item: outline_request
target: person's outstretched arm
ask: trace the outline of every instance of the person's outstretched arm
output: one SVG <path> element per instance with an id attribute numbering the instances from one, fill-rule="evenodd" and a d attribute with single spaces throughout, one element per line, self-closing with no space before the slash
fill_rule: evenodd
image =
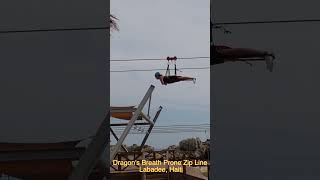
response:
<path id="1" fill-rule="evenodd" d="M 168 84 L 164 82 L 163 77 L 160 77 L 160 81 L 162 85 L 166 85 Z"/>

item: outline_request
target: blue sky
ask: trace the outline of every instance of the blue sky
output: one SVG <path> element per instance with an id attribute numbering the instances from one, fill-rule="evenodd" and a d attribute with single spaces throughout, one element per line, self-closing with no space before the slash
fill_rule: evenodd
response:
<path id="1" fill-rule="evenodd" d="M 164 58 L 168 56 L 186 57 L 205 56 L 210 56 L 209 47 L 210 36 L 209 25 L 210 10 L 209 7 L 209 1 L 181 0 L 163 0 L 159 1 L 137 0 L 135 1 L 124 0 L 120 1 L 111 1 L 111 13 L 118 17 L 119 21 L 120 32 L 113 32 L 111 36 L 111 59 L 144 58 Z M 210 103 L 209 99 L 210 93 L 210 71 L 208 70 L 183 70 L 179 75 L 197 77 L 196 85 L 190 82 L 182 82 L 166 86 L 162 86 L 154 77 L 154 72 L 111 73 L 111 105 L 115 106 L 136 105 L 138 104 L 151 84 L 156 86 L 153 96 L 152 103 L 153 113 L 161 104 L 164 108 L 157 122 L 157 125 L 188 124 L 202 124 L 209 123 L 210 111 Z M 181 140 L 188 137 L 199 137 L 203 139 L 208 138 L 208 133 L 201 133 L 157 134 L 152 134 L 147 143 L 158 148 L 165 147 L 172 144 L 176 144 Z M 141 62 L 124 63 L 120 62 L 111 62 L 111 70 L 143 69 L 166 68 L 166 62 L 156 61 L 148 62 L 145 61 Z M 178 67 L 209 67 L 209 59 L 204 60 L 180 61 L 177 62 Z M 136 137 L 130 134 L 126 143 L 129 144 L 135 143 Z"/>

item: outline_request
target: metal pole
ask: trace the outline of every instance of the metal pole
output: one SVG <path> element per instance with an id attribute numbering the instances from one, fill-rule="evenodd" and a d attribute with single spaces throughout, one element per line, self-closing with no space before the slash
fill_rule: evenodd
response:
<path id="1" fill-rule="evenodd" d="M 119 139 L 111 127 L 110 130 L 115 139 L 118 141 Z M 121 145 L 121 146 L 125 152 L 128 152 L 127 148 L 125 146 Z"/>
<path id="2" fill-rule="evenodd" d="M 148 108 L 148 114 L 147 114 L 150 119 L 150 112 L 151 102 L 152 96 L 150 96 Z"/>
<path id="3" fill-rule="evenodd" d="M 118 152 L 125 139 L 129 132 L 132 127 L 139 116 L 141 112 L 147 101 L 151 95 L 155 87 L 156 86 L 151 85 L 148 90 L 138 107 L 136 111 L 134 113 L 132 117 L 127 126 L 120 137 L 119 140 L 115 146 L 113 150 L 110 154 L 110 162 L 112 161 Z"/>
<path id="4" fill-rule="evenodd" d="M 151 124 L 141 144 L 140 149 L 141 151 L 146 142 L 153 128 L 155 123 L 156 123 L 156 121 L 158 118 L 161 112 L 162 108 L 162 106 L 160 106 L 159 109 L 156 114 L 153 120 L 153 124 Z"/>

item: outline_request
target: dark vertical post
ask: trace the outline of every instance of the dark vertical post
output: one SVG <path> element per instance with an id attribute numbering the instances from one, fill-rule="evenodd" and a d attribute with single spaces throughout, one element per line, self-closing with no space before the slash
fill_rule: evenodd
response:
<path id="1" fill-rule="evenodd" d="M 151 124 L 142 142 L 140 146 L 140 149 L 141 151 L 146 142 L 151 132 L 158 117 L 159 116 L 162 109 L 162 106 L 160 106 L 159 109 L 156 114 L 153 120 L 153 124 Z"/>
<path id="2" fill-rule="evenodd" d="M 122 170 L 121 165 L 119 162 L 118 167 L 118 171 L 121 171 Z M 121 156 L 122 155 L 118 154 L 118 161 L 121 162 Z"/>
<path id="3" fill-rule="evenodd" d="M 209 180 L 213 180 L 214 174 L 214 164 L 213 153 L 215 149 L 215 135 L 216 123 L 214 119 L 213 118 L 213 105 L 212 107 L 214 95 L 210 93 L 210 136 L 209 156 L 210 161 L 208 171 L 208 178 Z M 213 41 L 213 21 L 214 23 L 213 14 L 213 0 L 210 0 L 210 42 L 211 40 L 210 49 L 210 66 L 214 65 L 213 64 L 214 58 L 216 54 L 216 53 Z M 210 87 L 212 90 L 213 86 L 212 88 L 213 83 L 211 78 L 210 77 L 211 84 L 210 82 L 211 87 Z"/>
<path id="4" fill-rule="evenodd" d="M 111 127 L 110 130 L 110 131 L 116 140 L 118 141 L 119 139 Z M 122 149 L 126 152 L 128 152 L 127 148 L 123 145 L 121 145 Z"/>

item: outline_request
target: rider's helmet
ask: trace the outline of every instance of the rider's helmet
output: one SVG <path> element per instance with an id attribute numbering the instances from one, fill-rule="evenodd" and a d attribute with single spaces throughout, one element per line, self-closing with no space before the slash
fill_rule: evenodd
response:
<path id="1" fill-rule="evenodd" d="M 156 79 L 160 78 L 161 74 L 158 72 L 155 73 L 155 78 L 158 78 Z"/>

